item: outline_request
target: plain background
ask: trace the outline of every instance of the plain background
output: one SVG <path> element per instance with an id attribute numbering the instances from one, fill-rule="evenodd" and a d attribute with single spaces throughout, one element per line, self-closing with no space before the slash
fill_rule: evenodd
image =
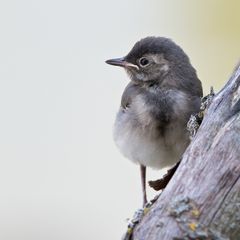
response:
<path id="1" fill-rule="evenodd" d="M 188 0 L 147 0 L 125 0 L 117 1 L 107 0 L 95 1 L 67 0 L 31 0 L 11 0 L 0 2 L 0 159 L 0 239 L 9 240 L 48 240 L 102 239 L 107 240 L 120 239 L 127 226 L 126 221 L 141 204 L 141 191 L 138 167 L 122 157 L 114 145 L 112 138 L 112 127 L 119 104 L 122 91 L 128 81 L 126 74 L 120 69 L 109 66 L 104 63 L 105 59 L 124 56 L 137 40 L 150 35 L 170 37 L 181 46 L 189 56 L 203 83 L 205 93 L 209 92 L 210 86 L 214 86 L 216 91 L 220 90 L 230 75 L 240 56 L 240 5 L 239 1 L 209 0 L 196 1 Z M 148 179 L 159 177 L 163 173 L 150 171 Z M 151 197 L 156 193 L 150 192 Z"/>

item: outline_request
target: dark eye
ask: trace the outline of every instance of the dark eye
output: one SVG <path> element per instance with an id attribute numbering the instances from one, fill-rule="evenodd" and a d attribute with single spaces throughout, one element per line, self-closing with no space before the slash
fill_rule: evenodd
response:
<path id="1" fill-rule="evenodd" d="M 142 57 L 139 61 L 140 65 L 144 67 L 145 65 L 146 67 L 149 63 L 149 60 L 145 57 Z"/>

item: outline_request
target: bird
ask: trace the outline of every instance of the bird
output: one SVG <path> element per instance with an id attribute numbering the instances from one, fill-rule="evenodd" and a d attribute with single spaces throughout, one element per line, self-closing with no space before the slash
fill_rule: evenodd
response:
<path id="1" fill-rule="evenodd" d="M 113 129 L 113 137 L 116 144 L 122 154 L 128 159 L 140 166 L 143 206 L 147 203 L 146 184 L 146 167 L 157 169 L 170 168 L 180 161 L 182 155 L 186 149 L 190 142 L 189 134 L 187 130 L 187 122 L 192 114 L 199 112 L 201 102 L 201 98 L 203 94 L 201 82 L 198 77 L 195 69 L 192 65 L 189 58 L 182 48 L 169 38 L 164 37 L 150 36 L 142 39 L 135 44 L 128 54 L 120 58 L 109 59 L 105 63 L 124 68 L 130 80 L 130 81 L 123 92 L 119 109 L 117 113 Z M 153 180 L 152 185 L 155 185 Z"/>

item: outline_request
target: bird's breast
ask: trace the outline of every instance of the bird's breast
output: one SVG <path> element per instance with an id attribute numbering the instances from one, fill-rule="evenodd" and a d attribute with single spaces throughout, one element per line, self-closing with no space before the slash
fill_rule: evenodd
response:
<path id="1" fill-rule="evenodd" d="M 124 156 L 136 163 L 137 163 L 154 168 L 161 168 L 172 165 L 178 161 L 186 147 L 188 143 L 188 136 L 182 122 L 174 122 L 164 116 L 164 112 L 157 113 L 156 104 L 153 104 L 145 99 L 142 95 L 137 95 L 132 101 L 130 107 L 125 109 L 121 108 L 120 109 L 117 115 L 114 126 L 114 139 L 118 147 Z"/>

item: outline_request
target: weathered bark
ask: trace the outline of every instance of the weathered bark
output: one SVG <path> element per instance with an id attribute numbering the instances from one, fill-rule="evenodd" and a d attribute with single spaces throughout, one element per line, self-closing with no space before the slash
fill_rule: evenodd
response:
<path id="1" fill-rule="evenodd" d="M 133 240 L 159 240 L 182 239 L 227 239 L 240 240 L 240 65 L 225 86 L 214 98 L 206 113 L 202 123 L 196 135 L 184 154 L 180 165 L 170 182 L 157 201 L 152 207 L 149 212 L 135 228 L 133 234 Z"/>

